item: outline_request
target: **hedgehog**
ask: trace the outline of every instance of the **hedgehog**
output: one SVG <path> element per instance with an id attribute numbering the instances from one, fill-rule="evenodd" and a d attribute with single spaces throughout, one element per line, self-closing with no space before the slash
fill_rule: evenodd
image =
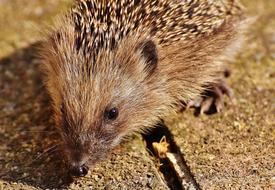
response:
<path id="1" fill-rule="evenodd" d="M 233 58 L 240 49 L 248 23 L 242 7 L 236 0 L 92 0 L 76 0 L 69 11 L 56 22 L 55 26 L 43 44 L 41 52 L 42 62 L 42 70 L 44 74 L 45 84 L 52 101 L 54 119 L 62 140 L 62 150 L 69 166 L 70 173 L 75 176 L 83 176 L 87 174 L 89 168 L 103 159 L 128 136 L 136 132 L 142 132 L 146 131 L 177 110 L 182 103 L 189 105 L 208 91 L 213 92 L 212 96 L 206 97 L 199 103 L 202 108 L 203 112 L 208 109 L 210 104 L 220 105 L 223 94 L 230 92 L 223 79 L 224 63 Z"/>

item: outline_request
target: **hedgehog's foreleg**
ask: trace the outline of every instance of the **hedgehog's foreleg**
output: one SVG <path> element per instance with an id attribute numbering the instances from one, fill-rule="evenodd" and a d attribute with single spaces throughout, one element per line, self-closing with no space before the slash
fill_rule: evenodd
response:
<path id="1" fill-rule="evenodd" d="M 224 98 L 226 94 L 234 103 L 233 94 L 231 89 L 224 80 L 230 75 L 229 69 L 224 69 L 224 73 L 218 77 L 218 79 L 215 83 L 211 83 L 206 86 L 206 90 L 198 97 L 192 100 L 187 104 L 187 108 L 190 107 L 195 107 L 200 115 L 204 113 L 208 114 L 222 111 L 224 107 Z M 220 54 L 222 59 L 221 58 L 220 62 L 224 62 L 224 61 L 233 59 L 245 40 L 244 34 L 247 28 L 254 20 L 252 19 L 246 19 L 237 24 L 233 24 L 231 28 L 229 23 L 227 28 L 225 24 L 225 29 L 223 33 L 226 37 L 231 35 L 227 42 L 227 46 L 224 51 Z"/>
<path id="2" fill-rule="evenodd" d="M 207 90 L 206 90 L 198 97 L 190 101 L 187 105 L 188 108 L 192 107 L 196 108 L 199 112 L 197 113 L 204 114 L 209 114 L 213 113 L 220 112 L 224 109 L 224 97 L 227 96 L 232 100 L 233 100 L 233 92 L 226 82 L 224 78 L 221 78 L 218 82 L 214 83 L 207 87 Z"/>

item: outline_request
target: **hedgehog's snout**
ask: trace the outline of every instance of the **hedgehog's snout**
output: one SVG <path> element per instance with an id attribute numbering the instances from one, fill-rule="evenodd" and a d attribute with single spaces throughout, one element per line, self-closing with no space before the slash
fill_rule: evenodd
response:
<path id="1" fill-rule="evenodd" d="M 74 159 L 69 160 L 69 172 L 72 176 L 77 177 L 82 177 L 88 174 L 89 168 L 87 165 L 87 157 L 83 156 L 82 157 L 80 153 L 78 156 L 73 158 Z"/>
<path id="2" fill-rule="evenodd" d="M 88 166 L 87 167 L 84 163 L 83 165 L 79 165 L 71 166 L 70 171 L 69 171 L 72 176 L 78 177 L 82 177 L 88 174 L 89 169 Z"/>
<path id="3" fill-rule="evenodd" d="M 76 177 L 81 177 L 87 175 L 89 169 L 87 165 L 89 158 L 87 151 L 82 147 L 78 146 L 78 147 L 67 146 L 65 150 L 65 154 L 67 158 L 67 163 L 69 171 L 69 174 Z"/>

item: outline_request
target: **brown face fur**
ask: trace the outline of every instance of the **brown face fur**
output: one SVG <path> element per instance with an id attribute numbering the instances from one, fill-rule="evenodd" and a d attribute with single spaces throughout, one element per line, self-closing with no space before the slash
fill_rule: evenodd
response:
<path id="1" fill-rule="evenodd" d="M 131 37 L 131 39 L 123 40 L 118 48 L 112 51 L 102 49 L 97 56 L 95 62 L 85 58 L 81 52 L 76 50 L 68 37 L 74 33 L 69 29 L 48 41 L 46 54 L 44 54 L 44 62 L 43 69 L 47 75 L 46 83 L 53 100 L 56 122 L 64 142 L 63 147 L 69 163 L 73 166 L 88 163 L 93 164 L 105 156 L 105 154 L 117 146 L 123 137 L 131 132 L 139 131 L 144 127 L 152 125 L 156 123 L 166 104 L 165 98 L 166 92 L 155 86 L 159 84 L 161 87 L 161 81 L 157 81 L 157 48 L 154 42 L 143 38 Z M 108 112 L 113 108 L 118 109 L 118 115 L 116 119 L 108 119 Z"/>

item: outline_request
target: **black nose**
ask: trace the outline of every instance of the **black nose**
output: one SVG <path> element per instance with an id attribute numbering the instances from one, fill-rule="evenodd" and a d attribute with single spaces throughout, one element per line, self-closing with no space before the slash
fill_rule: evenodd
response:
<path id="1" fill-rule="evenodd" d="M 85 165 L 80 166 L 74 167 L 70 169 L 70 174 L 76 177 L 82 177 L 86 175 L 87 175 L 87 174 L 89 170 L 89 168 Z"/>

